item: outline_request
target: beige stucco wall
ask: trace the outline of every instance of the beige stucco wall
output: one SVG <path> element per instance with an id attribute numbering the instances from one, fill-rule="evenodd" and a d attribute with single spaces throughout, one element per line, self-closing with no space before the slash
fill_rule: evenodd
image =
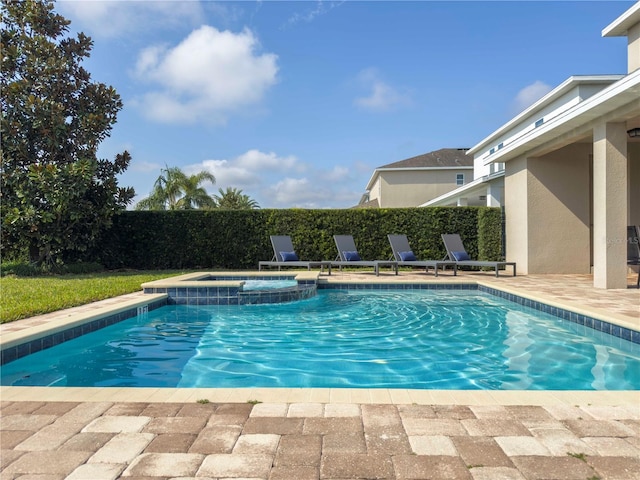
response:
<path id="1" fill-rule="evenodd" d="M 590 173 L 589 159 L 592 151 L 591 144 L 573 144 L 541 157 L 516 159 L 506 163 L 505 170 L 505 198 L 507 259 L 518 263 L 518 271 L 524 273 L 589 273 L 591 261 L 590 240 Z"/>
<path id="2" fill-rule="evenodd" d="M 628 221 L 628 225 L 640 225 L 640 143 L 628 143 L 628 198 L 629 196 Z"/>
<path id="3" fill-rule="evenodd" d="M 627 252 L 625 236 L 628 218 L 628 164 L 627 153 L 628 142 L 626 122 L 602 122 L 595 126 L 593 132 L 593 194 L 594 198 L 593 217 L 593 260 L 594 288 L 627 288 L 627 268 L 626 264 Z"/>
<path id="4" fill-rule="evenodd" d="M 457 188 L 456 181 L 456 174 L 465 173 L 465 184 L 473 180 L 473 168 L 468 169 L 448 170 L 418 170 L 396 171 L 381 171 L 369 194 L 370 201 L 377 198 L 381 208 L 406 207 L 415 207 L 434 198 Z"/>
<path id="5" fill-rule="evenodd" d="M 528 181 L 528 174 L 527 167 L 528 161 L 524 156 L 510 161 L 505 164 L 505 192 L 505 212 L 506 260 L 517 262 L 517 269 L 520 274 L 529 274 L 528 257 L 528 193 L 527 189 Z"/>

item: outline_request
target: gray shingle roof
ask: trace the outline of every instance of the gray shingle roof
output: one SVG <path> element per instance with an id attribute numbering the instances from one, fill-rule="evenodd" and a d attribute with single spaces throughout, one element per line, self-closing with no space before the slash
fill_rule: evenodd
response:
<path id="1" fill-rule="evenodd" d="M 473 167 L 473 157 L 465 155 L 468 148 L 445 148 L 438 150 L 399 161 L 378 167 L 379 168 L 407 168 L 440 167 Z"/>

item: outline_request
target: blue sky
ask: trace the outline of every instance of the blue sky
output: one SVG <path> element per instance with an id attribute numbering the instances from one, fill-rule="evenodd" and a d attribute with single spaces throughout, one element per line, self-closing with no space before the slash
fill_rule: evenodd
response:
<path id="1" fill-rule="evenodd" d="M 82 31 L 94 39 L 94 50 L 85 65 L 94 80 L 114 86 L 125 103 L 110 137 L 100 146 L 99 157 L 109 158 L 126 149 L 132 154 L 132 163 L 119 182 L 135 188 L 138 200 L 149 193 L 162 168 L 177 166 L 189 174 L 208 169 L 217 177 L 216 185 L 206 185 L 210 194 L 229 187 L 239 188 L 265 208 L 346 208 L 357 204 L 375 167 L 443 148 L 471 147 L 571 75 L 626 73 L 626 38 L 601 38 L 601 30 L 632 5 L 632 1 L 493 1 L 407 1 L 188 1 L 123 1 L 59 0 L 54 9 L 71 21 L 71 32 Z"/>

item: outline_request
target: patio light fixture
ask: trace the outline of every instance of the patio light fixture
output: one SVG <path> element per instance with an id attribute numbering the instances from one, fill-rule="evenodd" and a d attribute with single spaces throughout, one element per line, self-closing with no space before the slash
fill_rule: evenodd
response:
<path id="1" fill-rule="evenodd" d="M 629 137 L 633 138 L 636 137 L 640 137 L 640 128 L 634 128 L 627 131 Z"/>

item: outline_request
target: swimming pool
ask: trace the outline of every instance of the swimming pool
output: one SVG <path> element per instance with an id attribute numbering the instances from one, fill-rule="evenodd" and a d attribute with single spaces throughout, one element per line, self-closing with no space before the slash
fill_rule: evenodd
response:
<path id="1" fill-rule="evenodd" d="M 640 345 L 508 301 L 480 291 L 321 290 L 317 296 L 303 301 L 272 305 L 194 306 L 172 304 L 8 363 L 2 367 L 2 385 L 157 387 L 322 387 L 431 389 L 640 390 Z"/>

